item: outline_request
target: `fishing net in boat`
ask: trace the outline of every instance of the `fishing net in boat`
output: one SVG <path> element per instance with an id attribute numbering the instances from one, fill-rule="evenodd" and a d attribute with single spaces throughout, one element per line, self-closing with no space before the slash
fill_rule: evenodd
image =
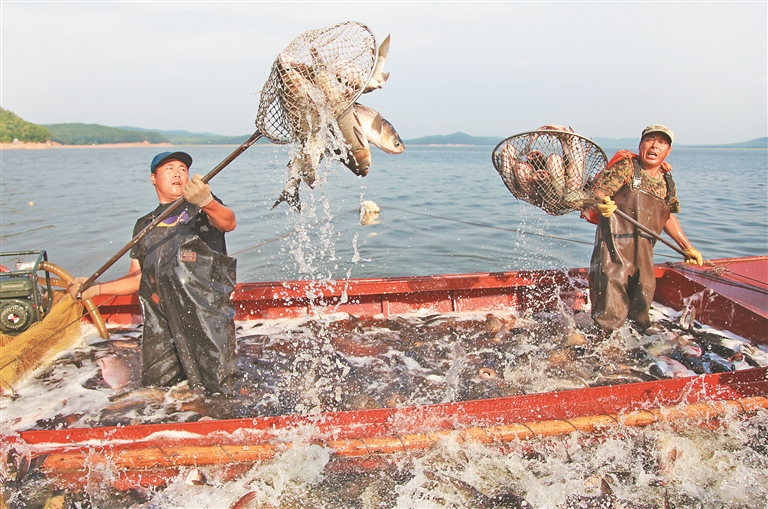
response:
<path id="1" fill-rule="evenodd" d="M 329 27 L 306 31 L 296 38 L 275 60 L 268 80 L 262 89 L 256 124 L 257 129 L 274 143 L 283 144 L 298 140 L 306 139 L 310 132 L 317 127 L 325 116 L 337 118 L 356 101 L 371 78 L 377 57 L 375 37 L 365 25 L 354 22 L 346 22 Z"/>
<path id="2" fill-rule="evenodd" d="M 592 189 L 595 176 L 607 166 L 607 158 L 603 150 L 592 141 L 571 131 L 552 129 L 541 129 L 515 135 L 504 140 L 495 147 L 492 156 L 493 164 L 509 191 L 518 199 L 525 201 L 542 209 L 550 215 L 562 215 L 575 210 L 582 210 L 593 204 L 595 199 Z"/>
<path id="3" fill-rule="evenodd" d="M 57 354 L 73 345 L 78 340 L 80 333 L 80 320 L 84 307 L 82 303 L 72 299 L 65 291 L 55 291 L 53 297 L 53 306 L 43 320 L 31 324 L 27 330 L 15 336 L 0 334 L 0 389 L 4 392 L 14 393 L 14 385 L 28 373 L 46 364 Z"/>

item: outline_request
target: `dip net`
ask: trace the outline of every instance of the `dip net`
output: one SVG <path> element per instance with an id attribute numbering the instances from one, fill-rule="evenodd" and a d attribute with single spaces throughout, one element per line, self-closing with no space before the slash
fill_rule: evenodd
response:
<path id="1" fill-rule="evenodd" d="M 607 166 L 607 158 L 603 150 L 591 140 L 570 131 L 544 129 L 521 133 L 505 139 L 495 147 L 492 156 L 493 164 L 509 191 L 518 199 L 539 207 L 551 215 L 562 215 L 575 210 L 583 210 L 594 203 L 595 198 L 592 190 L 595 176 Z"/>
<path id="2" fill-rule="evenodd" d="M 346 22 L 329 27 L 307 31 L 298 36 L 275 60 L 269 77 L 262 90 L 256 123 L 257 129 L 274 143 L 283 144 L 306 139 L 325 117 L 337 118 L 359 98 L 372 75 L 377 57 L 375 36 L 365 25 L 354 22 Z"/>

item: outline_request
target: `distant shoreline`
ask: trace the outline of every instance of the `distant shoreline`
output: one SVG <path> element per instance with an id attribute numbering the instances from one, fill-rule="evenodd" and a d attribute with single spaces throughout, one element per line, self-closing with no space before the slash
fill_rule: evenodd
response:
<path id="1" fill-rule="evenodd" d="M 13 143 L 0 143 L 0 151 L 7 150 L 38 150 L 61 149 L 74 149 L 81 148 L 85 149 L 108 148 L 130 148 L 153 147 L 195 146 L 203 146 L 210 147 L 214 146 L 231 147 L 235 147 L 239 144 L 175 144 L 166 142 L 160 143 L 136 142 L 124 143 L 75 145 L 63 144 L 56 142 L 47 142 L 43 143 L 33 142 L 17 142 Z M 271 146 L 271 144 L 254 144 L 253 147 L 260 146 Z"/>
<path id="2" fill-rule="evenodd" d="M 129 148 L 152 147 L 195 146 L 211 146 L 234 147 L 238 144 L 175 144 L 167 142 L 153 144 L 148 142 L 135 142 L 123 143 L 70 145 L 47 141 L 43 143 L 39 142 L 22 142 L 0 143 L 0 151 L 9 150 L 38 150 L 61 149 L 74 149 L 81 148 L 85 149 L 104 148 Z M 410 146 L 435 147 L 491 147 L 494 145 L 476 144 L 452 143 L 439 144 L 435 143 L 408 143 L 406 139 L 405 145 Z M 703 150 L 713 149 L 722 150 L 766 150 L 766 148 L 756 147 L 728 147 L 706 146 L 679 146 L 678 149 Z M 609 150 L 620 150 L 622 147 L 605 146 L 604 149 Z M 255 144 L 252 146 L 271 146 L 271 144 Z"/>
<path id="3" fill-rule="evenodd" d="M 37 150 L 77 148 L 119 148 L 142 147 L 165 147 L 174 146 L 170 143 L 164 143 L 154 144 L 147 142 L 116 143 L 110 144 L 66 145 L 56 142 L 47 141 L 49 142 L 22 142 L 0 143 L 0 150 Z"/>

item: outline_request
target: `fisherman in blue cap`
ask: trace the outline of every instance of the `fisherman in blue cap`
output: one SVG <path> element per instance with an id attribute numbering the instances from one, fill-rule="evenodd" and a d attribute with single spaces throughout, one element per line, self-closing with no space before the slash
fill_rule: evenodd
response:
<path id="1" fill-rule="evenodd" d="M 80 296 L 84 300 L 101 294 L 128 295 L 138 292 L 144 321 L 141 350 L 141 381 L 143 386 L 170 386 L 187 379 L 192 387 L 202 387 L 211 392 L 229 392 L 232 375 L 236 366 L 236 342 L 234 320 L 234 306 L 230 297 L 236 282 L 236 259 L 227 256 L 225 233 L 234 230 L 236 223 L 235 213 L 211 193 L 210 186 L 198 175 L 188 178 L 192 157 L 184 152 L 163 152 L 152 158 L 150 179 L 160 200 L 157 208 L 137 221 L 134 228 L 134 237 L 148 225 L 172 203 L 183 196 L 184 201 L 133 247 L 130 253 L 131 263 L 128 273 L 119 279 L 90 286 Z M 76 296 L 85 278 L 78 278 L 69 289 L 71 295 Z"/>

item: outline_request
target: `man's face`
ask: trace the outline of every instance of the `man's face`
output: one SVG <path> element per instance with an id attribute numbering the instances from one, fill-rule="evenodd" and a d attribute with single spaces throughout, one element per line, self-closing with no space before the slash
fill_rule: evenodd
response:
<path id="1" fill-rule="evenodd" d="M 151 182 L 156 188 L 160 203 L 171 203 L 182 196 L 184 186 L 188 180 L 188 169 L 185 163 L 177 160 L 168 160 L 156 168 L 155 173 L 151 174 Z"/>
<path id="2" fill-rule="evenodd" d="M 646 169 L 660 167 L 663 162 L 671 150 L 671 145 L 667 136 L 661 133 L 649 133 L 642 138 L 638 148 L 640 162 Z"/>

